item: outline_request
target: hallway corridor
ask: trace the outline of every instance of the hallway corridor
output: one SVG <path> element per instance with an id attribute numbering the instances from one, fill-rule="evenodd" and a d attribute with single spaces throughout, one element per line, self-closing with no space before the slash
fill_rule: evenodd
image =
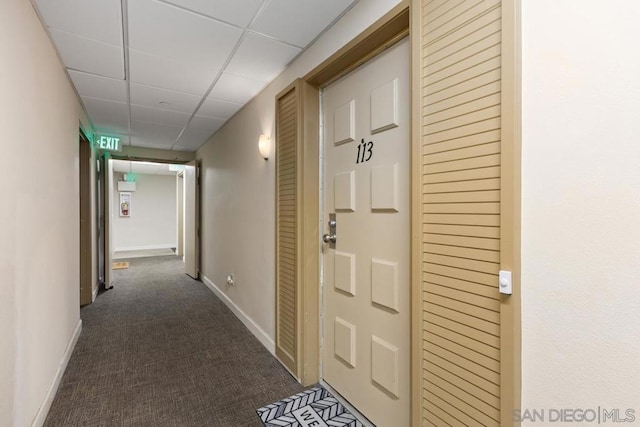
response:
<path id="1" fill-rule="evenodd" d="M 200 282 L 194 281 L 183 273 L 183 262 L 176 256 L 161 257 L 129 259 L 129 270 L 115 270 L 114 288 L 100 295 L 95 302 L 81 309 L 83 329 L 46 421 L 45 426 L 89 426 L 261 426 L 255 409 L 303 389 L 216 296 Z"/>

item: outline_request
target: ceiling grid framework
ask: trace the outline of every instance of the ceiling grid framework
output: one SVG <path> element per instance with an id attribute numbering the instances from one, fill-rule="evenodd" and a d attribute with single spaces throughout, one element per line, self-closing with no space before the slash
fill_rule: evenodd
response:
<path id="1" fill-rule="evenodd" d="M 98 133 L 120 136 L 125 144 L 142 147 L 190 151 L 195 151 L 231 117 L 285 69 L 287 65 L 359 0 L 32 0 L 58 51 Z"/>

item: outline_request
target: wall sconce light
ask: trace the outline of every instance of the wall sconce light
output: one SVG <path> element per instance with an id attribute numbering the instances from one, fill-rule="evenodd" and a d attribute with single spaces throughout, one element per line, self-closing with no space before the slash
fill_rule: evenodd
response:
<path id="1" fill-rule="evenodd" d="M 271 149 L 271 142 L 269 137 L 263 134 L 259 136 L 259 142 L 258 147 L 260 154 L 265 160 L 268 160 Z"/>

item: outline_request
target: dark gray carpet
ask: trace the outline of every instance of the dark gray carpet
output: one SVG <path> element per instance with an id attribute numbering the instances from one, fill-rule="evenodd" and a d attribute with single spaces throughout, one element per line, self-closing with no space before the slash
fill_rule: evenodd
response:
<path id="1" fill-rule="evenodd" d="M 47 426 L 262 426 L 255 409 L 304 390 L 215 295 L 200 282 L 194 281 L 184 274 L 182 261 L 176 256 L 129 259 L 130 269 L 115 271 L 115 287 L 99 295 L 94 303 L 81 309 L 83 329 L 46 421 Z"/>

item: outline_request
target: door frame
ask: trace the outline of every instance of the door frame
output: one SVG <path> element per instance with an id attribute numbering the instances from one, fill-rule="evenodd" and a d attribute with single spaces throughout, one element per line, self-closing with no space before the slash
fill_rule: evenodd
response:
<path id="1" fill-rule="evenodd" d="M 338 245 L 323 245 L 321 256 L 321 361 L 320 370 L 321 382 L 351 404 L 359 415 L 372 424 L 375 417 L 382 426 L 384 417 L 393 414 L 393 425 L 403 426 L 410 424 L 411 386 L 411 290 L 409 285 L 411 278 L 410 248 L 411 236 L 411 44 L 408 35 L 396 37 L 382 49 L 351 70 L 321 88 L 321 121 L 324 125 L 320 138 L 322 203 L 320 227 L 322 233 L 332 232 L 328 225 L 329 216 L 334 214 L 338 224 Z M 343 157 L 342 144 L 332 142 L 332 114 L 346 102 L 355 105 L 351 118 L 355 141 L 343 145 L 358 144 L 361 136 L 376 143 L 365 164 L 364 152 L 359 164 Z M 373 301 L 373 293 L 369 296 L 358 287 L 367 288 L 371 284 L 365 276 L 374 276 L 372 269 L 377 257 L 380 262 L 396 264 L 395 272 L 398 285 L 395 308 Z M 388 85 L 395 80 L 395 125 L 373 132 L 373 124 L 360 120 L 363 113 L 368 116 L 374 109 L 373 91 Z M 373 173 L 376 168 L 395 165 L 397 177 L 396 209 L 369 209 L 367 203 L 373 203 L 374 193 Z M 389 345 L 396 348 L 396 391 L 373 381 L 376 339 L 390 351 Z M 333 339 L 338 333 L 332 333 L 338 318 L 352 324 L 352 344 L 356 347 L 354 359 L 346 365 L 335 360 Z M 355 274 L 358 291 L 336 292 L 333 282 L 337 267 L 334 261 L 343 250 L 353 257 L 351 275 Z M 351 211 L 337 208 L 331 194 L 337 174 L 349 173 L 353 173 L 351 187 L 356 192 Z M 389 228 L 383 234 L 393 231 L 383 246 L 366 247 L 359 243 L 360 238 L 375 228 L 357 228 L 343 234 L 343 228 L 349 228 L 349 224 L 362 226 L 367 221 L 380 225 L 382 220 Z M 349 384 L 342 375 L 353 375 L 352 380 L 364 387 L 360 392 Z M 366 387 L 370 387 L 365 394 L 373 399 L 380 398 L 378 407 L 362 395 Z M 357 88 L 351 88 L 351 83 L 360 82 Z M 387 403 L 389 411 L 380 411 Z M 389 369 L 393 369 L 393 363 L 387 361 Z M 348 247 L 340 246 L 340 240 Z M 359 360 L 365 354 L 365 361 Z"/>
<path id="2" fill-rule="evenodd" d="M 276 101 L 292 91 L 296 90 L 297 102 L 297 144 L 300 153 L 297 158 L 298 180 L 297 204 L 300 214 L 297 221 L 296 233 L 299 240 L 298 259 L 303 261 L 296 266 L 296 291 L 297 328 L 300 338 L 296 353 L 296 371 L 291 373 L 304 385 L 316 384 L 320 379 L 320 345 L 322 337 L 320 331 L 320 255 L 321 251 L 320 238 L 322 230 L 320 204 L 320 175 L 319 171 L 320 159 L 320 121 L 319 98 L 322 89 L 384 51 L 409 35 L 409 0 L 404 0 L 380 19 L 304 76 L 298 79 L 278 93 Z M 276 246 L 276 265 L 278 262 L 278 250 Z M 277 341 L 278 329 L 276 324 L 276 343 Z M 278 309 L 276 297 L 276 314 Z M 278 277 L 275 284 L 278 288 Z"/>
<path id="3" fill-rule="evenodd" d="M 500 209 L 500 270 L 512 271 L 513 295 L 501 295 L 500 308 L 500 426 L 521 425 L 513 417 L 513 411 L 521 407 L 521 291 L 520 287 L 521 267 L 520 263 L 521 245 L 520 237 L 521 207 L 521 90 L 522 84 L 520 68 L 521 58 L 521 0 L 501 0 L 501 90 Z M 422 379 L 422 347 L 414 344 L 422 340 L 422 245 L 422 176 L 420 156 L 422 144 L 418 126 L 422 116 L 422 58 L 421 31 L 422 25 L 421 12 L 422 0 L 410 0 L 413 11 L 411 15 L 411 27 L 417 29 L 411 33 L 412 51 L 412 183 L 412 240 L 412 345 L 412 378 Z M 412 385 L 412 425 L 422 424 L 422 381 L 413 380 Z"/>
<path id="4" fill-rule="evenodd" d="M 79 240 L 80 256 L 79 262 L 80 302 L 80 306 L 91 304 L 93 301 L 93 286 L 95 278 L 93 276 L 93 247 L 92 238 L 93 214 L 91 193 L 92 183 L 91 176 L 92 150 L 91 143 L 81 128 L 79 134 L 79 214 L 80 224 L 79 228 L 80 232 Z"/>
<path id="5" fill-rule="evenodd" d="M 501 229 L 500 248 L 500 269 L 513 272 L 513 295 L 502 295 L 500 307 L 501 321 L 500 329 L 501 339 L 501 375 L 504 381 L 501 385 L 501 425 L 520 425 L 519 421 L 513 421 L 513 411 L 521 407 L 521 223 L 521 119 L 522 115 L 521 90 L 522 86 L 521 69 L 521 0 L 502 0 L 501 58 L 501 156 L 500 225 Z"/>
<path id="6" fill-rule="evenodd" d="M 319 199 L 320 177 L 318 170 L 320 159 L 320 127 L 318 102 L 320 90 L 382 52 L 407 36 L 411 36 L 410 70 L 412 91 L 410 114 L 411 168 L 411 316 L 411 417 L 413 426 L 422 424 L 422 357 L 420 345 L 416 345 L 421 339 L 421 282 L 422 211 L 420 191 L 420 158 L 421 148 L 420 133 L 414 128 L 420 121 L 422 106 L 420 95 L 421 47 L 419 37 L 421 1 L 417 0 L 402 0 L 399 4 L 314 69 L 278 94 L 276 100 L 295 87 L 299 92 L 298 144 L 306 151 L 298 160 L 304 187 L 312 190 L 299 193 L 299 206 L 317 206 Z M 502 0 L 502 124 L 501 175 L 503 183 L 501 190 L 501 268 L 513 272 L 513 295 L 503 298 L 501 304 L 501 358 L 502 362 L 501 407 L 501 425 L 513 425 L 512 411 L 520 407 L 521 395 L 520 256 L 520 176 L 521 172 L 520 97 L 521 82 L 520 69 L 520 0 Z M 320 380 L 319 360 L 321 339 L 320 328 L 320 274 L 312 274 L 297 266 L 301 273 L 297 284 L 301 297 L 297 302 L 298 306 L 301 343 L 298 349 L 298 372 L 294 373 L 304 386 Z M 314 215 L 303 212 L 298 229 L 301 245 L 306 248 L 299 253 L 309 255 L 308 248 L 315 248 L 311 258 L 303 258 L 307 264 L 320 265 L 321 212 L 317 208 Z"/>
<path id="7" fill-rule="evenodd" d="M 113 194 L 116 190 L 113 186 L 113 168 L 109 160 L 121 160 L 145 162 L 153 162 L 166 164 L 185 165 L 191 162 L 196 161 L 196 180 L 197 184 L 196 189 L 196 236 L 197 240 L 196 247 L 196 267 L 199 277 L 200 259 L 200 204 L 200 177 L 199 164 L 195 159 L 189 160 L 167 159 L 160 157 L 132 155 L 115 152 L 110 152 L 106 151 L 100 153 L 99 157 L 103 160 L 102 164 L 104 169 L 103 175 L 104 183 L 103 187 L 104 221 L 103 225 L 105 234 L 104 239 L 104 285 L 105 289 L 112 289 L 111 280 L 113 264 L 112 254 L 113 250 L 111 216 L 111 211 L 115 208 L 112 206 L 113 200 Z"/>

